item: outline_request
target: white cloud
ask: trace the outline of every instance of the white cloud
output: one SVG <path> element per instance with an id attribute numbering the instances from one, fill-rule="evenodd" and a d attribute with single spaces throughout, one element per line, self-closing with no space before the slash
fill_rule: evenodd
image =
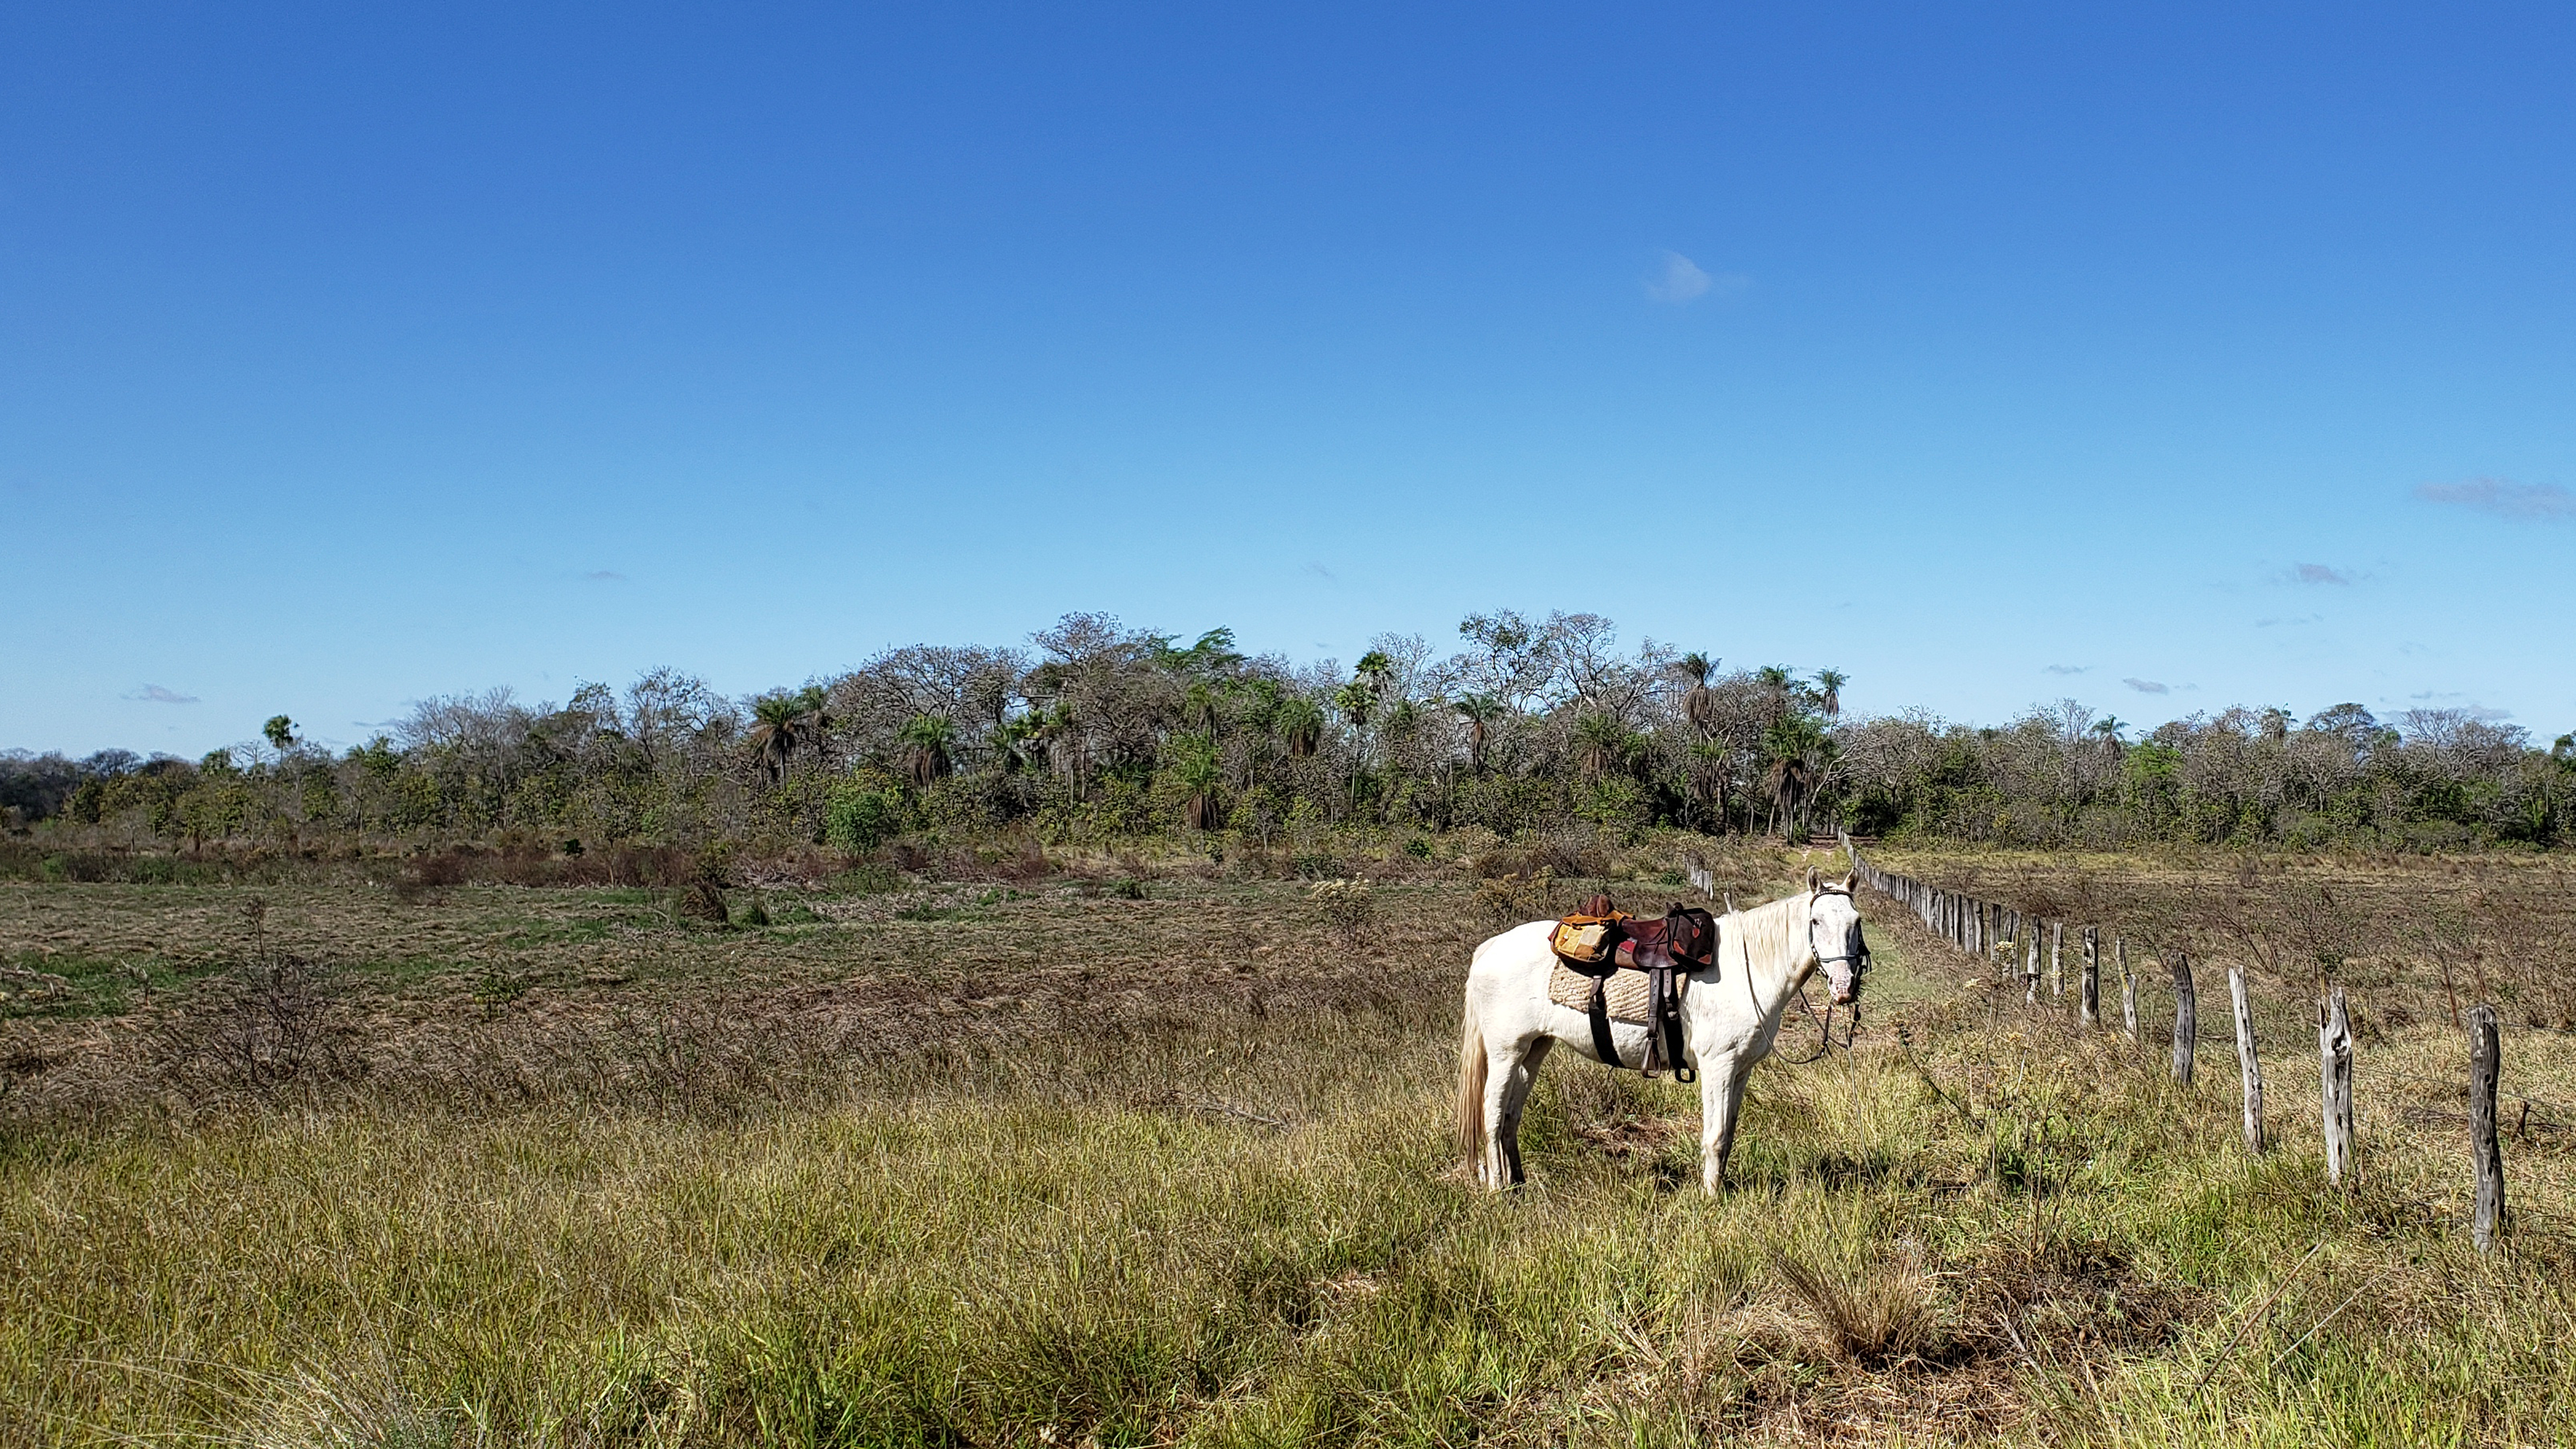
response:
<path id="1" fill-rule="evenodd" d="M 2123 680 L 2125 686 L 2142 693 L 2156 695 L 2170 694 L 2172 686 L 2162 682 L 2130 677 Z"/>
<path id="2" fill-rule="evenodd" d="M 621 572 L 603 569 L 585 572 L 582 577 L 586 582 L 626 582 L 628 576 Z"/>
<path id="3" fill-rule="evenodd" d="M 1751 285 L 1751 277 L 1736 273 L 1712 273 L 1703 269 L 1691 259 L 1677 252 L 1666 250 L 1660 253 L 1659 272 L 1643 284 L 1649 299 L 1673 305 L 1685 304 L 1713 293 L 1722 296 L 1741 291 Z"/>
<path id="4" fill-rule="evenodd" d="M 2081 666 L 2061 664 L 2050 664 L 2044 667 L 2044 672 L 2054 675 L 2078 675 L 2088 672 L 2093 666 Z"/>
<path id="5" fill-rule="evenodd" d="M 2285 575 L 2286 581 L 2303 584 L 2320 584 L 2349 586 L 2355 577 L 2350 573 L 2328 565 L 2313 563 L 2298 563 Z"/>
<path id="6" fill-rule="evenodd" d="M 193 704 L 199 702 L 198 697 L 177 692 L 160 685 L 146 683 L 138 691 L 122 696 L 130 700 L 177 705 Z"/>
<path id="7" fill-rule="evenodd" d="M 2427 501 L 2451 504 L 2518 520 L 2576 520 L 2576 495 L 2555 484 L 2524 484 L 2508 480 L 2480 477 L 2453 483 L 2425 483 L 2414 490 L 2415 497 Z"/>
<path id="8" fill-rule="evenodd" d="M 1667 250 L 1662 253 L 1662 268 L 1660 276 L 1646 284 L 1647 295 L 1654 300 L 1676 304 L 1687 302 L 1708 293 L 1712 283 L 1710 275 L 1687 257 L 1677 252 Z"/>

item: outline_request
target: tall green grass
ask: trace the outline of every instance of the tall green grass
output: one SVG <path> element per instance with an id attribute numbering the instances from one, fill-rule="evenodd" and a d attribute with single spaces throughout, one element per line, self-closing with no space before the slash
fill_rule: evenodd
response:
<path id="1" fill-rule="evenodd" d="M 2003 1035 L 1952 1011 L 1877 1049 L 1758 1073 L 1729 1198 L 1694 1190 L 1695 1100 L 1683 1089 L 1555 1066 L 1531 1114 L 1532 1188 L 1489 1197 L 1453 1170 L 1437 1024 L 1369 1014 L 1274 1019 L 1236 1036 L 1181 1037 L 873 1099 L 817 1102 L 724 1120 L 639 1114 L 453 1116 L 380 1107 L 16 1138 L 0 1171 L 0 1428 L 13 1442 L 244 1442 L 264 1444 L 1214 1444 L 1701 1443 L 1713 1436 L 2316 1443 L 2535 1442 L 2562 1436 L 2576 1397 L 2566 1259 L 2544 1241 L 2492 1263 L 2395 1185 L 2329 1196 L 2296 1146 L 2252 1163 L 2232 1148 L 2231 1107 L 2219 1094 L 2180 1095 L 2103 1047 Z"/>

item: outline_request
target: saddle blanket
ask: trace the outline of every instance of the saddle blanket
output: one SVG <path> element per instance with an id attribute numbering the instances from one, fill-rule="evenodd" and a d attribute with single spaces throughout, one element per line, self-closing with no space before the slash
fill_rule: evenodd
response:
<path id="1" fill-rule="evenodd" d="M 1606 1006 L 1611 1019 L 1622 1023 L 1645 1024 L 1649 1019 L 1650 988 L 1647 975 L 1644 971 L 1623 969 L 1613 972 L 1606 982 Z M 1588 1010 L 1593 980 L 1557 962 L 1552 968 L 1548 992 L 1552 1001 L 1581 1013 Z"/>

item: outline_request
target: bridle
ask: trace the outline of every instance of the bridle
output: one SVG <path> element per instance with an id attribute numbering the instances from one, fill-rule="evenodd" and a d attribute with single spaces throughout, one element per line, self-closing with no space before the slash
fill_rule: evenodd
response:
<path id="1" fill-rule="evenodd" d="M 1858 951 L 1829 955 L 1816 947 L 1814 933 L 1818 925 L 1812 913 L 1813 899 L 1824 894 L 1848 894 L 1840 891 L 1820 890 L 1812 896 L 1808 921 L 1810 949 L 1816 951 L 1819 968 L 1838 962 L 1851 964 L 1852 1000 L 1851 1024 L 1847 1029 L 1844 1047 L 1847 1052 L 1857 1031 L 1859 1013 L 1857 997 L 1859 980 L 1868 968 L 1870 958 L 1864 934 Z M 1803 1064 L 1817 1060 L 1834 1046 L 1831 1029 L 1834 1013 L 1842 1003 L 1829 993 L 1827 1011 L 1818 1019 L 1802 983 L 1796 997 L 1803 1012 L 1819 1025 L 1821 1042 L 1817 1052 L 1805 1058 L 1792 1059 L 1792 1064 Z"/>

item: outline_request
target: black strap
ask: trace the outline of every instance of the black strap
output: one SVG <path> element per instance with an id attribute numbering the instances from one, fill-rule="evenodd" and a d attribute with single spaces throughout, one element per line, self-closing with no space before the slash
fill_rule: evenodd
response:
<path id="1" fill-rule="evenodd" d="M 1680 1014 L 1680 973 L 1667 966 L 1650 972 L 1649 1049 L 1645 1072 L 1650 1075 L 1660 1068 L 1669 1068 L 1678 1084 L 1696 1081 L 1696 1071 L 1684 1062 Z"/>
<path id="2" fill-rule="evenodd" d="M 1602 1063 L 1613 1068 L 1623 1068 L 1625 1064 L 1618 1052 L 1612 1036 L 1606 1001 L 1606 975 L 1593 978 L 1587 1013 L 1596 1054 Z"/>

